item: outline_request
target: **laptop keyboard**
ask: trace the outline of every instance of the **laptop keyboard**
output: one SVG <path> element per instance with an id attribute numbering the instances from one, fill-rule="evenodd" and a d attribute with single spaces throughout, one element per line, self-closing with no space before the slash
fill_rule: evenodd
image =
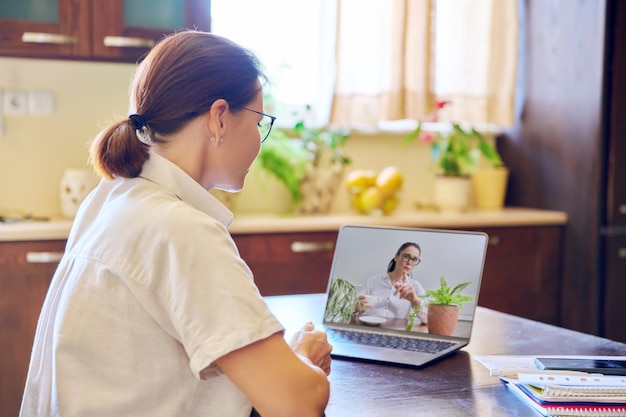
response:
<path id="1" fill-rule="evenodd" d="M 425 340 L 391 335 L 387 334 L 378 334 L 358 332 L 349 330 L 325 329 L 330 342 L 353 342 L 373 346 L 390 348 L 420 352 L 430 353 L 435 354 L 452 346 L 456 343 L 441 341 Z"/>

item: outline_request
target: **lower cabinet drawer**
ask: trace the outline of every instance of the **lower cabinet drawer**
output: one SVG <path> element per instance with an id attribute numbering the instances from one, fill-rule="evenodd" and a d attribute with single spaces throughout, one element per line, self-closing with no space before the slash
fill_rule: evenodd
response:
<path id="1" fill-rule="evenodd" d="M 242 257 L 246 261 L 253 273 L 261 294 L 265 296 L 290 294 L 317 293 L 326 291 L 337 236 L 337 232 L 307 232 L 300 233 L 237 234 L 233 236 Z"/>
<path id="2" fill-rule="evenodd" d="M 37 322 L 50 282 L 65 248 L 65 241 L 20 241 L 16 242 L 0 242 L 0 371 L 0 415 L 13 416 L 18 415 L 26 378 Z"/>
<path id="3" fill-rule="evenodd" d="M 563 228 L 559 226 L 517 226 L 479 229 L 489 235 L 489 240 L 479 299 L 479 305 L 503 312 L 556 325 L 560 324 L 560 310 L 562 267 L 562 238 Z"/>

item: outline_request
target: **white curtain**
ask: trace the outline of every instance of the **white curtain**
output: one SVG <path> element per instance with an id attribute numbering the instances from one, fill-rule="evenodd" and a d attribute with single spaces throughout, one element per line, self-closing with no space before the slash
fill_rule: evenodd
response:
<path id="1" fill-rule="evenodd" d="M 382 121 L 405 119 L 419 120 L 433 109 L 435 101 L 448 99 L 451 103 L 440 116 L 440 121 L 450 120 L 472 124 L 493 123 L 507 126 L 514 122 L 514 96 L 516 77 L 518 41 L 517 0 L 337 0 L 336 75 L 330 120 L 331 126 L 369 129 L 374 128 Z"/>

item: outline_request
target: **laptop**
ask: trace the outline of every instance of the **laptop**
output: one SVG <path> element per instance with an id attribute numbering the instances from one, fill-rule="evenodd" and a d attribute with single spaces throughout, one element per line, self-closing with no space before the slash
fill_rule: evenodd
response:
<path id="1" fill-rule="evenodd" d="M 486 253 L 488 236 L 480 232 L 354 225 L 344 225 L 339 229 L 327 290 L 327 300 L 322 322 L 333 348 L 331 357 L 421 368 L 458 351 L 469 343 L 476 309 Z M 469 300 L 462 303 L 456 323 L 444 331 L 432 332 L 437 320 L 431 318 L 432 324 L 428 323 L 428 308 L 434 310 L 420 297 L 422 308 L 413 310 L 413 324 L 408 324 L 412 306 L 410 302 L 400 297 L 392 286 L 388 271 L 392 266 L 392 258 L 395 263 L 393 270 L 400 274 L 404 283 L 410 282 L 417 292 L 438 289 L 443 278 L 450 287 L 470 281 L 459 293 Z M 354 300 L 359 295 L 374 295 L 373 305 L 367 305 L 365 298 Z"/>

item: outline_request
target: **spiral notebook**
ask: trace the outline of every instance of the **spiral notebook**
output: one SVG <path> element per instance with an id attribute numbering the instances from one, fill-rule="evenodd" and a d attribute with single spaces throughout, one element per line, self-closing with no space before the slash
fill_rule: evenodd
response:
<path id="1" fill-rule="evenodd" d="M 513 380 L 506 380 L 510 384 L 515 384 L 522 390 L 535 399 L 538 403 L 569 403 L 576 402 L 576 403 L 626 405 L 626 389 L 619 387 L 591 387 L 548 385 L 542 387 L 530 384 L 521 383 Z"/>
<path id="2" fill-rule="evenodd" d="M 555 402 L 551 401 L 541 400 L 541 395 L 532 386 L 513 382 L 506 379 L 502 379 L 508 388 L 526 403 L 545 416 L 562 417 L 592 416 L 597 417 L 626 417 L 626 403 L 615 398 L 609 399 L 605 397 L 594 397 L 594 401 L 588 402 L 581 398 L 567 397 L 567 400 Z M 594 389 L 602 389 L 599 387 L 594 387 Z M 579 391 L 582 387 L 577 387 Z M 598 400 L 602 398 L 602 403 Z"/>

